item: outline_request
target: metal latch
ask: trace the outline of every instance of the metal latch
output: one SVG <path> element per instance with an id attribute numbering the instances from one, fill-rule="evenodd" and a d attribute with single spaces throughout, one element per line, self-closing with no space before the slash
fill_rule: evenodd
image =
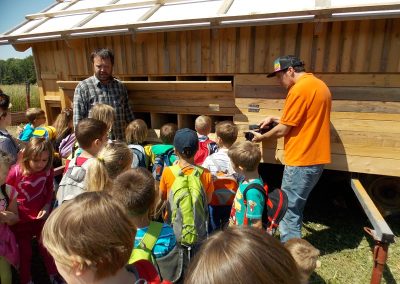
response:
<path id="1" fill-rule="evenodd" d="M 251 112 L 257 112 L 257 114 L 260 110 L 259 105 L 257 104 L 249 104 L 248 107 L 248 111 Z"/>

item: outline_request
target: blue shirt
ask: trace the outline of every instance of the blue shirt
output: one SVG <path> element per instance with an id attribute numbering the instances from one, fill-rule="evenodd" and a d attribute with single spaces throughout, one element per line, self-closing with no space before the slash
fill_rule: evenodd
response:
<path id="1" fill-rule="evenodd" d="M 33 132 L 35 128 L 31 125 L 33 124 L 27 123 L 29 124 L 26 124 L 22 132 L 20 133 L 19 138 L 22 141 L 29 142 L 30 138 L 33 136 Z"/>

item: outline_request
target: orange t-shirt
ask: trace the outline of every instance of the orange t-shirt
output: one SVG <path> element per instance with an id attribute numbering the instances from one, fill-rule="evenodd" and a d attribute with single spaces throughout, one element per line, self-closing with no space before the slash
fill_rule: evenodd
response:
<path id="1" fill-rule="evenodd" d="M 172 187 L 174 180 L 175 182 L 175 177 L 173 173 L 170 168 L 171 167 L 166 167 L 163 171 L 160 182 L 159 187 L 162 199 L 167 200 L 170 189 Z M 203 168 L 203 172 L 200 177 L 200 180 L 203 186 L 203 188 L 207 197 L 207 201 L 210 202 L 212 198 L 212 196 L 214 189 L 212 178 L 212 176 L 209 170 Z M 183 174 L 188 175 L 192 173 L 193 169 L 192 167 L 188 167 L 183 169 Z"/>
<path id="2" fill-rule="evenodd" d="M 312 73 L 305 73 L 291 88 L 287 96 L 284 107 L 283 114 L 280 121 L 282 124 L 292 126 L 291 130 L 284 138 L 285 164 L 291 166 L 306 166 L 331 163 L 330 142 L 330 126 L 331 94 L 329 89 L 323 81 L 317 78 Z"/>

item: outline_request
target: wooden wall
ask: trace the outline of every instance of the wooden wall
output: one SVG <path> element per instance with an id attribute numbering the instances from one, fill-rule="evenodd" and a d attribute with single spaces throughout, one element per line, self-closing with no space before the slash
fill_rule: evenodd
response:
<path id="1" fill-rule="evenodd" d="M 400 154 L 398 149 L 400 142 L 400 18 L 339 22 L 309 23 L 283 25 L 136 34 L 131 36 L 106 36 L 72 40 L 35 43 L 33 49 L 42 98 L 42 104 L 52 121 L 60 108 L 70 104 L 69 98 L 59 90 L 57 81 L 74 81 L 83 79 L 92 74 L 92 67 L 88 59 L 90 52 L 97 47 L 107 47 L 113 49 L 115 54 L 114 74 L 122 80 L 131 82 L 128 86 L 133 104 L 138 112 L 157 126 L 164 120 L 174 119 L 182 125 L 188 125 L 195 115 L 203 113 L 216 116 L 231 117 L 245 129 L 249 122 L 257 122 L 266 114 L 279 114 L 283 106 L 285 93 L 276 83 L 275 79 L 266 79 L 264 75 L 271 71 L 275 57 L 286 54 L 295 54 L 305 61 L 307 69 L 315 73 L 325 81 L 331 89 L 333 96 L 332 131 L 332 150 L 334 160 L 330 168 L 334 169 L 400 176 Z M 263 144 L 265 162 L 276 162 L 275 155 L 282 161 L 282 142 L 277 145 Z M 249 104 L 260 105 L 259 113 L 248 112 Z"/>

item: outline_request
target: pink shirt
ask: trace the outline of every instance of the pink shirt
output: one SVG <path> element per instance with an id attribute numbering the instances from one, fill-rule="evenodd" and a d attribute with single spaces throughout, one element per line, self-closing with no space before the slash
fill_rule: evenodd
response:
<path id="1" fill-rule="evenodd" d="M 22 173 L 22 170 L 19 164 L 12 166 L 8 174 L 6 182 L 8 184 L 15 188 L 18 194 L 17 196 L 18 210 L 20 221 L 21 224 L 36 219 L 36 217 L 46 204 L 50 204 L 53 197 L 53 181 L 54 173 L 53 169 L 31 174 L 25 177 Z"/>

